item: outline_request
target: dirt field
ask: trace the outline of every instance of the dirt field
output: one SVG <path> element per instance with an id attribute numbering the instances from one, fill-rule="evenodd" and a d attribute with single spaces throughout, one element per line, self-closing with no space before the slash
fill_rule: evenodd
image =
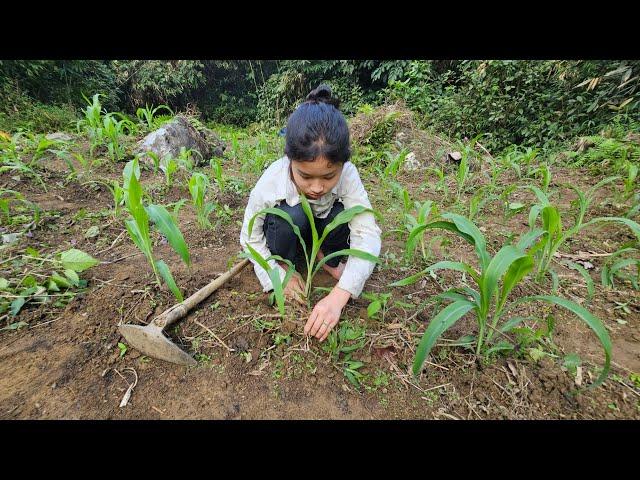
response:
<path id="1" fill-rule="evenodd" d="M 374 207 L 383 213 L 383 266 L 372 274 L 365 291 L 394 293 L 384 317 L 367 318 L 367 299 L 350 300 L 343 317 L 365 331 L 365 343 L 352 356 L 365 364 L 359 371 L 365 375 L 358 390 L 343 374 L 343 367 L 314 339 L 306 338 L 301 331 L 309 312 L 288 308 L 287 318 L 280 319 L 263 294 L 251 268 L 247 268 L 171 330 L 170 337 L 198 360 L 197 367 L 182 367 L 145 357 L 130 347 L 123 356 L 117 344 L 124 341 L 117 329 L 119 323 L 145 324 L 176 301 L 166 287 L 158 288 L 145 258 L 132 243 L 123 227 L 124 216 L 112 218 L 112 196 L 104 187 L 65 182 L 64 165 L 52 159 L 43 162 L 47 192 L 31 180 L 1 173 L 0 186 L 21 192 L 45 211 L 39 227 L 5 251 L 0 277 L 9 275 L 10 257 L 20 255 L 29 245 L 44 254 L 76 247 L 103 262 L 81 274 L 89 286 L 64 307 L 26 304 L 18 317 L 29 327 L 0 331 L 0 419 L 640 419 L 640 390 L 630 379 L 630 373 L 640 372 L 640 297 L 630 284 L 619 284 L 615 290 L 604 290 L 598 279 L 604 256 L 632 237 L 628 231 L 614 225 L 585 231 L 561 253 L 589 252 L 596 292 L 589 309 L 606 324 L 613 343 L 612 370 L 603 386 L 575 395 L 576 379 L 562 366 L 562 357 L 545 356 L 537 362 L 524 356 L 499 357 L 488 362 L 478 361 L 472 351 L 446 344 L 477 329 L 470 315 L 448 330 L 431 354 L 419 379 L 410 374 L 415 348 L 436 308 L 427 299 L 460 280 L 454 273 L 444 273 L 442 283 L 428 279 L 411 286 L 392 290 L 385 286 L 418 270 L 405 268 L 396 260 L 402 257 L 403 239 L 388 232 L 398 227 L 401 208 L 378 176 L 362 174 Z M 157 233 L 153 252 L 167 262 L 186 297 L 225 271 L 239 250 L 239 230 L 247 195 L 227 193 L 222 200 L 233 210 L 232 218 L 213 229 L 200 229 L 192 206 L 188 202 L 180 211 L 180 227 L 191 250 L 193 265 L 189 270 Z M 565 312 L 546 305 L 529 304 L 524 311 L 542 316 L 553 312 L 555 324 L 552 340 L 559 353 L 577 352 L 583 360 L 583 384 L 595 379 L 605 357 L 591 329 Z M 526 211 L 504 221 L 501 208 L 495 204 L 484 209 L 478 222 L 491 242 L 489 249 L 494 253 L 510 232 L 521 233 L 527 230 Z M 144 171 L 143 183 L 158 204 L 190 197 L 185 182 L 177 179 L 174 188 L 162 189 L 163 178 Z M 576 271 L 557 267 L 561 282 L 559 294 L 576 301 L 586 298 L 584 283 Z M 553 168 L 553 189 L 564 183 L 588 187 L 600 180 L 585 170 Z M 440 201 L 436 192 L 424 188 L 425 172 L 401 172 L 398 180 L 418 199 Z M 620 214 L 621 206 L 603 200 L 613 197 L 616 186 L 602 189 L 589 216 Z M 449 258 L 473 260 L 474 251 L 450 235 Z M 106 164 L 93 172 L 94 178 L 120 179 L 123 164 Z M 546 292 L 529 280 L 512 292 L 513 297 Z M 118 407 L 129 385 L 136 382 L 127 406 Z M 532 195 L 523 191 L 511 196 L 512 201 L 531 201 Z M 324 273 L 317 276 L 317 285 L 332 286 L 333 280 Z M 567 209 L 573 196 L 565 189 L 560 201 Z M 99 236 L 85 239 L 85 231 L 96 224 Z M 256 177 L 244 176 L 251 187 Z"/>

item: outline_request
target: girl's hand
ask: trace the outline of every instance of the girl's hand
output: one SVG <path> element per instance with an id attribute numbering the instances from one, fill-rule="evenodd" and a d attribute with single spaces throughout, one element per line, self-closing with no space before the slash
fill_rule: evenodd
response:
<path id="1" fill-rule="evenodd" d="M 325 340 L 329 333 L 339 321 L 342 309 L 352 295 L 347 291 L 335 286 L 329 295 L 328 295 L 316 304 L 304 328 L 304 333 L 318 338 L 321 342 Z"/>
<path id="2" fill-rule="evenodd" d="M 305 283 L 300 274 L 301 273 L 295 272 L 290 279 L 283 291 L 285 297 L 292 299 L 302 305 L 306 305 L 304 292 L 305 292 Z"/>

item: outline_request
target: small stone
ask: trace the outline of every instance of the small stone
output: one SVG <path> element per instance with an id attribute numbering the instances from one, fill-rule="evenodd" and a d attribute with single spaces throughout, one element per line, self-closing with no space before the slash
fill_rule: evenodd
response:
<path id="1" fill-rule="evenodd" d="M 51 386 L 52 389 L 55 389 L 57 387 L 57 383 L 55 381 Z"/>
<path id="2" fill-rule="evenodd" d="M 37 409 L 40 409 L 41 407 L 40 403 L 36 403 L 35 406 Z"/>

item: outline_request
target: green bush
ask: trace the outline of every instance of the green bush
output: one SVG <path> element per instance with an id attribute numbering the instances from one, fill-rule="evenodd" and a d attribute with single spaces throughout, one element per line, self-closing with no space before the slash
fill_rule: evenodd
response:
<path id="1" fill-rule="evenodd" d="M 45 105 L 31 98 L 24 92 L 18 92 L 11 83 L 0 84 L 0 96 L 3 100 L 0 104 L 0 130 L 7 132 L 14 132 L 20 129 L 25 129 L 35 133 L 48 133 L 61 130 L 72 130 L 77 120 L 77 115 L 75 109 L 68 105 Z"/>
<path id="2" fill-rule="evenodd" d="M 417 61 L 410 64 L 401 80 L 391 81 L 389 91 L 392 96 L 404 99 L 409 106 L 422 114 L 424 124 L 432 125 L 454 137 L 473 137 L 479 134 L 487 134 L 486 144 L 498 150 L 512 144 L 549 147 L 563 143 L 575 136 L 593 134 L 605 127 L 617 118 L 627 119 L 622 123 L 628 127 L 640 111 L 640 62 L 610 61 L 491 61 L 465 61 L 449 64 L 445 70 L 438 72 L 433 62 Z"/>

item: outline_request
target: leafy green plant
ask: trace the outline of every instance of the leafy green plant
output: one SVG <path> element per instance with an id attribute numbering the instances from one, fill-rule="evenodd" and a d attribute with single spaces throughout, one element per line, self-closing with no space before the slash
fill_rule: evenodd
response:
<path id="1" fill-rule="evenodd" d="M 574 225 L 570 229 L 564 230 L 558 208 L 551 204 L 547 195 L 535 186 L 527 187 L 535 193 L 538 199 L 538 203 L 532 206 L 529 215 L 529 227 L 534 230 L 537 218 L 541 218 L 543 234 L 538 248 L 535 253 L 538 263 L 536 275 L 536 281 L 541 281 L 549 271 L 551 262 L 554 258 L 555 253 L 564 245 L 567 240 L 583 229 L 601 222 L 616 222 L 628 226 L 636 236 L 640 239 L 640 225 L 630 219 L 621 217 L 601 217 L 595 218 L 585 223 L 584 217 L 595 196 L 595 192 L 601 187 L 618 179 L 620 177 L 609 177 L 599 182 L 585 193 L 573 185 L 569 185 L 577 194 L 578 211 Z"/>
<path id="2" fill-rule="evenodd" d="M 573 313 L 586 323 L 594 332 L 600 341 L 605 351 L 605 366 L 600 376 L 592 386 L 600 385 L 609 371 L 611 352 L 611 342 L 603 323 L 580 305 L 557 296 L 543 295 L 523 297 L 507 305 L 508 296 L 511 292 L 533 268 L 534 260 L 531 254 L 527 252 L 543 233 L 540 229 L 524 234 L 516 245 L 505 245 L 493 256 L 487 251 L 485 238 L 475 224 L 464 217 L 453 213 L 444 213 L 441 219 L 425 225 L 424 229 L 443 229 L 453 232 L 473 246 L 478 257 L 479 271 L 466 262 L 442 261 L 434 264 L 416 274 L 391 284 L 389 286 L 403 286 L 413 284 L 424 276 L 441 269 L 446 269 L 460 272 L 472 279 L 478 289 L 466 286 L 459 290 L 451 289 L 439 295 L 439 299 L 453 301 L 432 319 L 422 338 L 417 350 L 413 365 L 413 375 L 418 375 L 427 356 L 440 336 L 466 314 L 473 311 L 478 324 L 478 334 L 470 339 L 468 343 L 474 343 L 477 356 L 485 356 L 501 350 L 512 350 L 516 347 L 509 341 L 494 342 L 494 334 L 499 333 L 502 337 L 522 321 L 522 317 L 513 317 L 497 327 L 503 315 L 508 309 L 525 302 L 542 301 L 557 305 Z"/>
<path id="3" fill-rule="evenodd" d="M 136 116 L 141 120 L 139 121 L 146 123 L 147 128 L 150 130 L 154 128 L 154 118 L 157 112 L 163 109 L 167 110 L 170 115 L 174 115 L 173 111 L 166 105 L 160 105 L 154 108 L 150 108 L 148 104 L 143 108 L 138 108 L 136 112 Z"/>
<path id="4" fill-rule="evenodd" d="M 134 129 L 135 125 L 129 120 L 125 118 L 118 120 L 114 119 L 116 114 L 110 113 L 103 117 L 103 133 L 109 154 L 112 160 L 118 161 L 123 159 L 125 153 L 124 146 L 120 143 L 120 138 L 124 135 L 126 130 L 130 134 Z"/>
<path id="5" fill-rule="evenodd" d="M 322 265 L 332 258 L 349 255 L 367 260 L 376 263 L 380 263 L 379 259 L 368 253 L 357 249 L 344 249 L 325 256 L 320 261 L 316 262 L 316 258 L 322 244 L 329 233 L 339 226 L 350 222 L 352 218 L 359 214 L 366 212 L 377 214 L 373 210 L 360 205 L 354 206 L 339 213 L 325 228 L 321 235 L 318 235 L 310 205 L 304 194 L 300 194 L 301 204 L 310 224 L 312 238 L 311 253 L 308 252 L 306 243 L 302 237 L 299 227 L 294 224 L 289 214 L 278 208 L 266 208 L 256 213 L 250 220 L 248 226 L 248 235 L 250 239 L 256 217 L 260 215 L 272 214 L 281 217 L 291 225 L 302 246 L 306 261 L 307 269 L 307 276 L 304 294 L 309 305 L 313 278 Z M 269 274 L 274 286 L 274 293 L 279 305 L 284 305 L 282 285 L 287 282 L 280 282 L 277 268 L 270 268 L 266 259 L 262 258 L 256 251 L 247 244 L 250 254 Z"/>
<path id="6" fill-rule="evenodd" d="M 167 156 L 162 159 L 159 167 L 165 175 L 165 181 L 167 187 L 171 187 L 173 183 L 173 175 L 178 169 L 178 164 L 173 157 Z"/>
<path id="7" fill-rule="evenodd" d="M 384 323 L 384 318 L 388 308 L 388 303 L 392 296 L 392 293 L 375 293 L 363 292 L 362 295 L 363 298 L 370 301 L 367 310 L 367 316 L 374 319 L 380 310 L 382 310 L 382 320 Z"/>
<path id="8" fill-rule="evenodd" d="M 210 227 L 209 215 L 215 210 L 217 206 L 215 202 L 205 202 L 206 193 L 210 183 L 208 178 L 204 173 L 194 172 L 191 177 L 188 185 L 191 195 L 193 204 L 196 209 L 198 221 L 202 228 Z"/>
<path id="9" fill-rule="evenodd" d="M 360 382 L 364 376 L 359 370 L 365 363 L 351 359 L 354 352 L 364 347 L 366 340 L 366 330 L 364 326 L 359 326 L 348 320 L 345 320 L 340 323 L 340 327 L 331 331 L 327 337 L 327 340 L 323 346 L 323 350 L 332 356 L 332 360 L 342 367 L 343 373 L 349 382 L 357 388 L 360 386 Z"/>
<path id="10" fill-rule="evenodd" d="M 383 172 L 384 176 L 383 178 L 394 178 L 396 177 L 406 158 L 409 153 L 409 150 L 405 148 L 400 151 L 399 153 L 395 154 L 391 152 L 384 152 L 388 160 Z"/>
<path id="11" fill-rule="evenodd" d="M 3 215 L 1 224 L 12 225 L 23 225 L 23 233 L 34 227 L 39 223 L 41 216 L 41 208 L 35 203 L 28 200 L 19 192 L 8 189 L 0 189 L 0 211 Z M 24 215 L 25 210 L 29 212 L 29 216 Z M 14 214 L 12 216 L 12 209 Z"/>
<path id="12" fill-rule="evenodd" d="M 211 158 L 210 161 L 210 166 L 213 172 L 214 176 L 214 180 L 218 187 L 221 193 L 225 191 L 226 181 L 224 172 L 220 158 Z"/>
<path id="13" fill-rule="evenodd" d="M 167 239 L 172 248 L 176 251 L 186 265 L 190 267 L 190 257 L 188 248 L 180 231 L 172 216 L 160 205 L 150 205 L 146 208 L 142 202 L 143 191 L 138 179 L 139 173 L 138 158 L 128 162 L 123 172 L 124 180 L 124 186 L 126 190 L 125 203 L 130 218 L 125 221 L 125 225 L 130 237 L 136 245 L 144 254 L 153 270 L 158 286 L 161 286 L 160 277 L 161 275 L 174 295 L 179 301 L 183 301 L 182 293 L 176 284 L 169 268 L 163 260 L 154 260 L 149 227 L 150 219 Z"/>
<path id="14" fill-rule="evenodd" d="M 437 212 L 437 208 L 432 201 L 428 200 L 422 203 L 418 202 L 414 202 L 415 210 L 417 215 L 405 214 L 405 227 L 409 234 L 405 243 L 405 259 L 410 259 L 413 255 L 419 243 L 423 260 L 426 261 L 430 258 L 431 252 L 425 245 L 424 232 L 423 226 L 426 225 L 431 214 Z"/>
<path id="15" fill-rule="evenodd" d="M 100 262 L 83 251 L 76 249 L 72 249 L 59 253 L 42 256 L 32 248 L 27 248 L 17 265 L 18 271 L 14 272 L 14 278 L 0 278 L 0 291 L 8 292 L 0 297 L 0 315 L 8 310 L 11 318 L 15 318 L 27 302 L 42 303 L 48 302 L 52 299 L 57 299 L 53 306 L 63 306 L 74 297 L 78 290 L 86 287 L 88 281 L 80 279 L 78 274 L 98 264 Z"/>
<path id="16" fill-rule="evenodd" d="M 624 179 L 624 183 L 625 187 L 624 192 L 624 198 L 626 199 L 630 198 L 633 194 L 636 180 L 638 172 L 638 167 L 636 164 L 629 162 L 627 166 L 627 175 Z"/>
<path id="17" fill-rule="evenodd" d="M 629 281 L 635 290 L 640 290 L 640 258 L 620 258 L 624 255 L 632 252 L 637 255 L 638 251 L 637 246 L 626 246 L 613 253 L 607 260 L 603 266 L 601 272 L 601 282 L 604 287 L 609 288 L 615 288 L 615 279 L 623 281 Z M 636 273 L 632 275 L 629 271 L 630 268 L 635 268 Z"/>
<path id="18" fill-rule="evenodd" d="M 93 156 L 95 149 L 99 146 L 103 144 L 103 139 L 104 135 L 103 130 L 103 114 L 106 114 L 106 110 L 104 110 L 98 98 L 105 95 L 99 94 L 94 94 L 91 101 L 87 97 L 83 95 L 88 104 L 83 111 L 85 117 L 77 122 L 77 129 L 79 133 L 84 130 L 89 134 L 90 144 L 90 155 Z"/>

